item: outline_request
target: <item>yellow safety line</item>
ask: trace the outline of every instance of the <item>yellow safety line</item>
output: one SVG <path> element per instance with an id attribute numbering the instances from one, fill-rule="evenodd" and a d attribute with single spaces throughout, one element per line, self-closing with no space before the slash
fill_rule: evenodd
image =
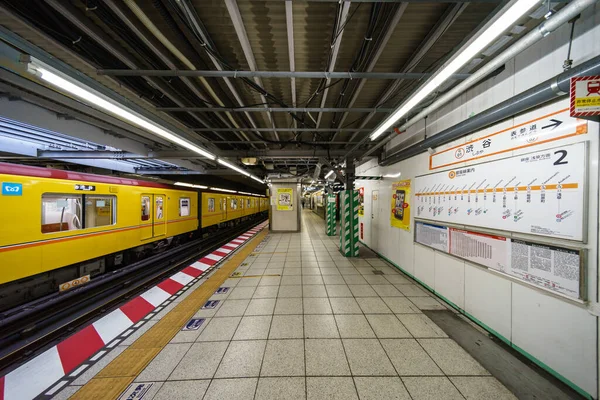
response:
<path id="1" fill-rule="evenodd" d="M 181 302 L 171 311 L 105 367 L 92 379 L 72 396 L 71 399 L 116 399 L 181 329 L 184 324 L 200 309 L 233 272 L 254 249 L 267 234 L 266 228 L 257 235 L 245 246 L 236 253 L 220 267 L 216 271 L 213 275 Z"/>

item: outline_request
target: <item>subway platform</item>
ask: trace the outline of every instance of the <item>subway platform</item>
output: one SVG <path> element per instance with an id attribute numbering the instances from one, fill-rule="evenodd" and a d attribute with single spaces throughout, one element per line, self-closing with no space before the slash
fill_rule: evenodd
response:
<path id="1" fill-rule="evenodd" d="M 447 309 L 440 301 L 366 248 L 361 248 L 361 258 L 345 258 L 338 252 L 339 238 L 325 236 L 324 221 L 311 211 L 303 211 L 301 233 L 273 234 L 264 231 L 239 250 L 206 279 L 199 282 L 185 296 L 176 300 L 134 334 L 114 348 L 100 361 L 56 394 L 55 398 L 88 399 L 92 398 L 195 399 L 465 399 L 512 399 L 517 398 L 422 311 Z M 185 307 L 197 307 L 192 323 L 182 317 Z"/>

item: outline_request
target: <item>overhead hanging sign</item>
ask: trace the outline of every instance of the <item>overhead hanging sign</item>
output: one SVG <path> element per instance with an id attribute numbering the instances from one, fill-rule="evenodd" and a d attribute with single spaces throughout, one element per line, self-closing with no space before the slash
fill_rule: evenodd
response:
<path id="1" fill-rule="evenodd" d="M 430 156 L 430 170 L 442 168 L 487 157 L 562 139 L 573 136 L 588 133 L 587 121 L 570 117 L 568 108 L 561 110 L 514 126 L 491 134 L 487 134 L 463 144 L 437 152 Z"/>
<path id="2" fill-rule="evenodd" d="M 533 285 L 577 299 L 585 299 L 584 285 L 585 279 L 584 256 L 582 250 L 568 248 L 549 245 L 458 229 L 415 221 L 415 242 L 489 268 Z"/>
<path id="3" fill-rule="evenodd" d="M 476 165 L 422 176 L 415 178 L 415 217 L 445 222 L 580 241 L 584 240 L 583 232 L 585 188 L 585 176 L 587 167 L 586 152 L 586 143 L 582 142 L 493 161 Z"/>
<path id="4" fill-rule="evenodd" d="M 392 183 L 391 214 L 390 218 L 391 226 L 409 231 L 410 229 L 410 202 L 411 180 L 404 180 Z"/>
<path id="5" fill-rule="evenodd" d="M 293 211 L 293 188 L 277 188 L 277 210 L 282 211 Z"/>
<path id="6" fill-rule="evenodd" d="M 600 75 L 594 76 L 586 76 L 571 78 L 570 87 L 570 115 L 574 117 L 581 117 L 600 116 Z"/>

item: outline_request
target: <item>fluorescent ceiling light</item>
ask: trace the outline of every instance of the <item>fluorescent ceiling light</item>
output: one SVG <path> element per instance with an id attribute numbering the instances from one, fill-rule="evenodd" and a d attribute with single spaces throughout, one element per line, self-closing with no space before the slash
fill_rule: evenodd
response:
<path id="1" fill-rule="evenodd" d="M 99 95 L 95 94 L 92 90 L 84 88 L 58 75 L 43 67 L 39 66 L 34 63 L 32 66 L 40 78 L 49 83 L 69 93 L 86 101 L 91 106 L 103 109 L 129 122 L 153 133 L 167 140 L 212 160 L 216 158 L 213 154 L 174 134 L 148 121 L 125 107 L 107 100 Z"/>
<path id="2" fill-rule="evenodd" d="M 250 174 L 244 170 L 224 160 L 220 159 L 216 160 L 221 164 L 229 168 L 246 176 L 250 176 Z"/>
<path id="3" fill-rule="evenodd" d="M 540 3 L 540 0 L 517 0 L 510 8 L 495 20 L 485 31 L 478 33 L 474 41 L 472 42 L 438 72 L 407 101 L 402 105 L 375 130 L 370 136 L 371 140 L 374 140 L 390 128 L 396 121 L 404 116 L 449 78 L 453 74 L 457 72 L 460 68 L 481 52 L 500 35 L 508 29 L 518 20 L 536 5 Z"/>
<path id="4" fill-rule="evenodd" d="M 264 181 L 261 179 L 253 175 L 250 175 L 250 179 L 251 178 L 263 184 L 264 184 Z"/>
<path id="5" fill-rule="evenodd" d="M 210 187 L 210 190 L 226 192 L 231 193 L 237 193 L 237 191 L 226 189 L 218 188 L 214 187 Z"/>
<path id="6" fill-rule="evenodd" d="M 334 175 L 334 171 L 332 170 L 331 170 L 326 174 L 325 179 L 329 178 L 333 173 Z"/>
<path id="7" fill-rule="evenodd" d="M 183 182 L 175 182 L 174 185 L 177 186 L 181 186 L 194 188 L 201 189 L 205 189 L 209 188 L 207 186 L 199 185 L 192 184 Z"/>
<path id="8" fill-rule="evenodd" d="M 396 173 L 398 174 L 387 174 L 382 177 L 386 178 L 396 178 L 400 176 L 401 174 L 401 172 Z"/>

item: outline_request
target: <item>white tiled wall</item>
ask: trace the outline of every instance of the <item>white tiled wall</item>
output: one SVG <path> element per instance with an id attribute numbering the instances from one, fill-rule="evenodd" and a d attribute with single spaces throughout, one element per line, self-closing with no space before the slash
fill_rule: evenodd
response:
<path id="1" fill-rule="evenodd" d="M 360 220 L 363 225 L 363 242 L 433 289 L 441 295 L 597 399 L 598 373 L 597 369 L 598 353 L 598 319 L 590 313 L 593 301 L 583 304 L 564 299 L 472 264 L 413 243 L 413 233 L 390 227 L 391 201 L 391 182 L 397 179 L 386 179 L 379 181 L 357 181 L 357 187 L 365 187 L 365 215 Z M 508 63 L 504 72 L 470 90 L 429 117 L 427 123 L 427 136 L 432 135 L 517 94 L 561 72 L 567 49 L 569 26 L 564 26 L 557 31 Z M 583 140 L 589 140 L 589 193 L 587 282 L 588 298 L 595 300 L 598 287 L 597 274 L 598 230 L 598 197 L 599 125 L 589 122 L 589 134 L 520 151 L 529 152 Z M 600 54 L 600 5 L 583 13 L 576 26 L 572 55 L 575 66 Z M 412 179 L 416 176 L 428 173 L 428 154 L 422 154 L 388 167 L 379 167 L 375 159 L 367 161 L 357 168 L 356 175 L 379 175 L 402 172 L 400 179 Z M 483 131 L 490 133 L 551 111 L 569 107 L 566 99 L 502 122 Z M 425 124 L 421 121 L 408 129 L 407 135 L 422 135 Z M 372 194 L 376 189 L 379 193 L 377 218 L 373 219 Z M 403 140 L 403 134 L 387 145 L 392 148 Z M 445 146 L 449 147 L 465 141 L 466 137 Z"/>

